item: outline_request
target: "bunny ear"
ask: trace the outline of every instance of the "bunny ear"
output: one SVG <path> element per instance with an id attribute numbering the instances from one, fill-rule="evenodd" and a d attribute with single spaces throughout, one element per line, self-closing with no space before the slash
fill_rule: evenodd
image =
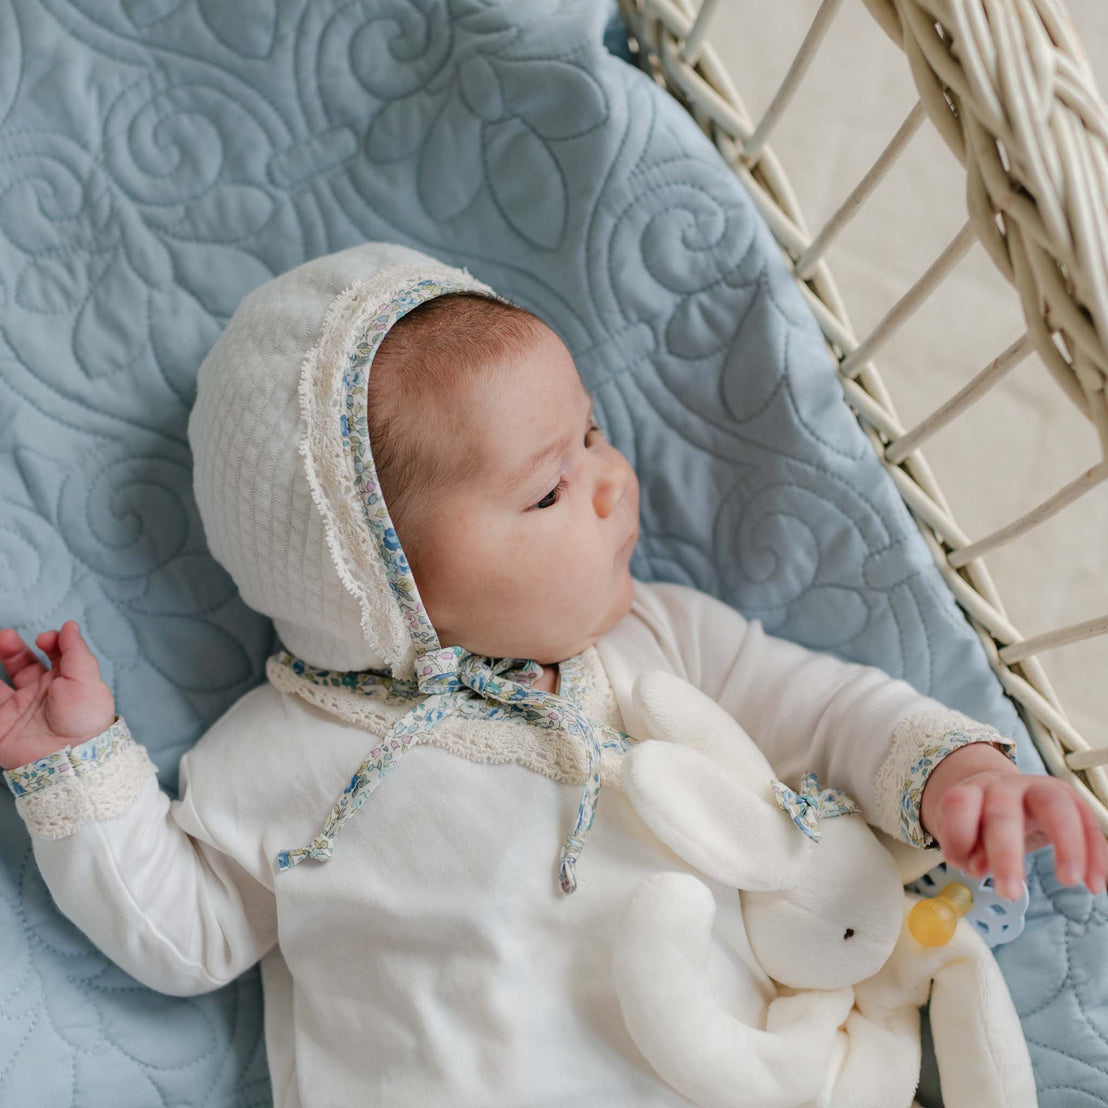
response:
<path id="1" fill-rule="evenodd" d="M 728 767 L 753 789 L 758 796 L 768 801 L 773 798 L 769 783 L 776 775 L 766 758 L 743 728 L 731 715 L 693 685 L 665 671 L 657 670 L 644 673 L 636 680 L 632 695 L 633 710 L 640 716 L 647 735 L 701 751 L 717 763 Z"/>
<path id="2" fill-rule="evenodd" d="M 634 746 L 624 757 L 623 779 L 629 798 L 643 821 L 667 846 L 706 875 L 731 887 L 754 891 L 783 890 L 793 885 L 806 850 L 820 848 L 800 832 L 784 812 L 759 797 L 737 774 L 704 753 L 668 742 L 647 741 Z"/>

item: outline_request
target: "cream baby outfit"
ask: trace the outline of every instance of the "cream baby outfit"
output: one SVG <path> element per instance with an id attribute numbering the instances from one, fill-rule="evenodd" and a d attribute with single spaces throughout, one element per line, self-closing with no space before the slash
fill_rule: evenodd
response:
<path id="1" fill-rule="evenodd" d="M 458 290 L 498 295 L 471 276 L 402 246 L 370 243 L 311 261 L 263 285 L 245 298 L 201 368 L 189 430 L 198 503 L 212 554 L 232 575 L 246 603 L 272 617 L 285 649 L 267 660 L 267 681 L 234 704 L 180 761 L 179 801 L 160 790 L 152 763 L 120 717 L 101 735 L 4 774 L 32 836 L 35 858 L 58 906 L 107 956 L 152 989 L 182 997 L 218 989 L 261 960 L 267 1051 L 276 1108 L 552 1108 L 579 1102 L 614 1108 L 688 1105 L 640 1056 L 623 1025 L 611 975 L 615 925 L 633 888 L 658 870 L 694 872 L 640 823 L 620 787 L 621 753 L 644 734 L 630 701 L 635 678 L 649 668 L 674 672 L 715 699 L 754 737 L 783 781 L 795 786 L 809 769 L 856 800 L 870 824 L 907 843 L 930 846 L 919 825 L 919 800 L 928 773 L 943 755 L 966 742 L 991 741 L 1013 756 L 1012 741 L 872 667 L 850 664 L 775 637 L 704 593 L 676 585 L 635 583 L 633 610 L 593 647 L 561 664 L 556 696 L 531 689 L 534 663 L 480 658 L 441 646 L 428 620 L 376 482 L 365 421 L 365 384 L 379 340 L 397 318 L 429 298 Z M 712 984 L 724 1003 L 746 1004 L 757 981 L 734 892 L 719 887 Z"/>

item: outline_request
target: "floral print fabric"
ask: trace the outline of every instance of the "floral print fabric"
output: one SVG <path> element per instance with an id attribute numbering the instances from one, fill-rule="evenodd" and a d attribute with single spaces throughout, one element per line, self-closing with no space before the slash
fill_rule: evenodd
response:
<path id="1" fill-rule="evenodd" d="M 580 712 L 581 656 L 561 663 L 561 695 L 553 695 L 526 687 L 542 673 L 536 663 L 517 659 L 488 659 L 454 647 L 436 652 L 436 658 L 419 658 L 419 690 L 426 698 L 405 715 L 385 741 L 371 750 L 332 809 L 322 831 L 307 847 L 279 852 L 278 869 L 284 871 L 310 856 L 323 862 L 333 856 L 333 839 L 405 752 L 451 712 L 492 719 L 510 715 L 537 726 L 559 728 L 583 738 L 588 754 L 588 774 L 573 831 L 562 848 L 558 880 L 565 893 L 575 891 L 575 863 L 595 816 L 595 808 L 600 788 L 599 765 L 600 746 L 624 752 L 632 741 L 625 733 L 594 722 Z M 367 671 L 341 674 L 315 669 L 284 651 L 276 660 L 316 684 L 344 685 L 371 697 L 396 698 L 412 684 Z M 448 654 L 454 665 L 443 665 Z"/>
<path id="2" fill-rule="evenodd" d="M 770 781 L 776 803 L 792 818 L 798 829 L 815 842 L 820 843 L 819 819 L 860 813 L 860 807 L 842 791 L 832 788 L 820 790 L 817 775 L 809 770 L 803 777 L 799 791 L 795 791 L 776 779 Z"/>
<path id="3" fill-rule="evenodd" d="M 355 485 L 367 524 L 378 545 L 378 551 L 393 593 L 401 607 L 409 633 L 419 649 L 433 656 L 442 646 L 423 605 L 412 573 L 380 490 L 370 443 L 367 409 L 368 380 L 371 363 L 384 336 L 397 320 L 426 301 L 445 294 L 472 291 L 467 285 L 427 279 L 398 295 L 371 320 L 352 353 L 343 376 L 345 410 L 340 418 L 340 432 L 351 464 Z"/>
<path id="4" fill-rule="evenodd" d="M 75 747 L 67 746 L 23 766 L 3 772 L 4 779 L 14 796 L 21 797 L 55 784 L 62 779 L 92 772 L 125 747 L 134 743 L 126 723 L 121 716 L 116 716 L 112 724 L 99 734 L 84 741 Z"/>

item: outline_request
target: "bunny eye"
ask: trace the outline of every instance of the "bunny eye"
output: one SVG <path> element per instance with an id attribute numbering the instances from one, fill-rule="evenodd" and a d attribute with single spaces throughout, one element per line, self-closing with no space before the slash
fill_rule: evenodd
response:
<path id="1" fill-rule="evenodd" d="M 844 934 L 844 940 L 849 939 L 853 936 L 855 932 L 853 928 L 847 928 Z"/>

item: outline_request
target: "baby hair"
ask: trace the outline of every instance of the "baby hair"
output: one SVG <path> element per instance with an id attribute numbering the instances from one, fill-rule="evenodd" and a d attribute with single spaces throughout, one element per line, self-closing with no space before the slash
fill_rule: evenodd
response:
<path id="1" fill-rule="evenodd" d="M 402 541 L 406 538 L 406 524 L 428 510 L 437 492 L 473 475 L 480 458 L 443 448 L 443 442 L 462 439 L 456 413 L 448 399 L 464 381 L 482 375 L 495 382 L 495 375 L 506 370 L 512 356 L 527 348 L 543 325 L 536 316 L 522 308 L 474 293 L 449 293 L 425 302 L 397 320 L 382 340 L 371 366 L 367 391 L 367 417 L 374 460 L 385 501 Z"/>

